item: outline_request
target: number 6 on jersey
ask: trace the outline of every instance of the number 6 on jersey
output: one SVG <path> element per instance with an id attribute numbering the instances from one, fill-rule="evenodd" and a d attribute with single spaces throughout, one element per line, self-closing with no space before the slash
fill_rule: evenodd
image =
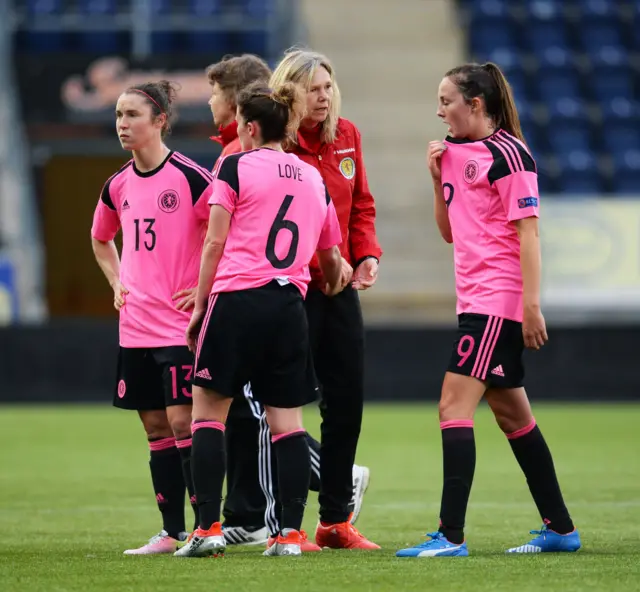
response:
<path id="1" fill-rule="evenodd" d="M 290 220 L 285 219 L 286 214 L 294 198 L 294 195 L 286 195 L 279 209 L 269 232 L 265 253 L 268 260 L 275 269 L 285 269 L 291 266 L 295 260 L 297 252 L 299 240 L 299 229 L 297 224 Z M 283 259 L 279 258 L 275 251 L 277 236 L 281 230 L 288 230 L 291 234 L 291 241 L 289 249 L 286 255 Z"/>

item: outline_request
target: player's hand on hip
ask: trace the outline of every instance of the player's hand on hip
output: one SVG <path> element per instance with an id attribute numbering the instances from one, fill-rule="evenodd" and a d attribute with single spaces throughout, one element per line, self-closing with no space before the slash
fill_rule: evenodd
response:
<path id="1" fill-rule="evenodd" d="M 538 306 L 532 307 L 525 306 L 524 311 L 522 327 L 524 342 L 526 348 L 538 350 L 548 341 L 548 336 L 545 321 L 540 309 Z"/>
<path id="2" fill-rule="evenodd" d="M 356 269 L 353 276 L 353 288 L 357 290 L 366 290 L 375 284 L 378 276 L 378 272 L 379 264 L 375 258 L 369 257 L 362 262 Z"/>
<path id="3" fill-rule="evenodd" d="M 186 335 L 187 346 L 192 353 L 196 354 L 197 343 L 206 311 L 205 309 L 194 309 L 185 335 Z"/>
<path id="4" fill-rule="evenodd" d="M 447 149 L 446 145 L 441 140 L 429 142 L 427 157 L 427 162 L 429 170 L 434 181 L 441 181 L 441 158 L 443 154 Z"/>
<path id="5" fill-rule="evenodd" d="M 176 305 L 176 309 L 182 311 L 187 311 L 193 309 L 195 305 L 196 295 L 197 291 L 197 287 L 181 290 L 175 293 L 172 297 L 174 301 L 181 299 Z"/>
<path id="6" fill-rule="evenodd" d="M 118 312 L 125 304 L 125 296 L 130 292 L 126 289 L 119 280 L 113 285 L 114 295 L 114 307 Z"/>

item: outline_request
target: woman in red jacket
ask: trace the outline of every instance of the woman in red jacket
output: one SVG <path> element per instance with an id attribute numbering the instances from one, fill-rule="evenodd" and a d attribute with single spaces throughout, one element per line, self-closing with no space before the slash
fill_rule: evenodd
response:
<path id="1" fill-rule="evenodd" d="M 366 290 L 374 284 L 377 278 L 379 259 L 382 253 L 375 233 L 375 204 L 369 189 L 362 154 L 360 133 L 353 123 L 340 117 L 340 95 L 331 63 L 325 56 L 312 51 L 296 50 L 287 53 L 274 71 L 269 85 L 276 89 L 286 82 L 301 84 L 307 94 L 307 114 L 289 148 L 291 152 L 320 171 L 336 208 L 341 228 L 343 241 L 341 247 L 344 278 L 349 277 L 353 268 L 352 287 L 331 298 L 324 294 L 324 282 L 316 258 L 311 263 L 312 279 L 306 301 L 316 371 L 322 387 L 320 477 L 320 521 L 316 533 L 316 542 L 320 547 L 374 549 L 380 548 L 362 536 L 349 521 L 353 483 L 352 472 L 362 421 L 364 393 L 364 332 L 362 315 L 357 290 Z"/>
<path id="2" fill-rule="evenodd" d="M 275 535 L 278 531 L 280 509 L 275 501 L 278 493 L 275 465 L 275 455 L 270 452 L 269 429 L 260 404 L 253 400 L 251 389 L 248 385 L 244 390 L 245 399 L 237 398 L 231 406 L 226 425 L 225 439 L 227 458 L 227 494 L 225 499 L 223 513 L 225 520 L 223 528 L 227 545 L 252 545 L 266 541 L 268 534 Z M 251 83 L 262 81 L 266 87 L 271 75 L 270 67 L 259 57 L 250 53 L 239 56 L 229 56 L 207 68 L 207 77 L 213 91 L 209 103 L 215 123 L 219 126 L 220 135 L 211 139 L 223 145 L 223 150 L 216 164 L 216 169 L 223 157 L 243 151 L 237 131 L 238 126 L 236 121 L 237 95 Z M 354 464 L 352 470 L 354 486 L 349 508 L 351 512 L 351 520 L 354 524 L 359 514 L 368 481 L 368 469 Z M 320 491 L 320 443 L 307 434 L 312 466 L 310 490 Z M 303 551 L 317 550 L 316 546 L 304 541 L 302 547 Z"/>

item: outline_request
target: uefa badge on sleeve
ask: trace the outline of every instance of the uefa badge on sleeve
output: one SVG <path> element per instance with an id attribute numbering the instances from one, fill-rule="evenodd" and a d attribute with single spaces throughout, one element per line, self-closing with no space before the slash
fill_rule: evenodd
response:
<path id="1" fill-rule="evenodd" d="M 354 177 L 356 170 L 355 162 L 351 157 L 347 157 L 342 159 L 339 165 L 340 170 L 342 174 L 346 179 L 350 180 Z"/>
<path id="2" fill-rule="evenodd" d="M 463 173 L 463 177 L 466 182 L 470 184 L 474 182 L 478 176 L 479 168 L 478 164 L 475 160 L 470 160 L 465 163 Z"/>
<path id="3" fill-rule="evenodd" d="M 177 210 L 179 206 L 180 201 L 178 193 L 174 190 L 164 190 L 160 195 L 158 199 L 158 205 L 161 210 L 166 213 L 171 213 Z"/>

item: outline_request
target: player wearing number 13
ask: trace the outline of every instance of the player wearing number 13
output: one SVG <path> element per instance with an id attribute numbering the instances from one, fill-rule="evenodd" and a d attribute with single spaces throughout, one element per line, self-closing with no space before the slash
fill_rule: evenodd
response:
<path id="1" fill-rule="evenodd" d="M 163 516 L 163 531 L 139 549 L 130 550 L 128 554 L 172 553 L 177 547 L 176 541 L 185 537 L 184 497 L 186 484 L 195 511 L 190 465 L 191 443 L 191 376 L 194 362 L 184 337 L 195 295 L 199 265 L 209 212 L 208 199 L 211 192 L 212 175 L 181 154 L 170 151 L 162 141 L 168 129 L 174 92 L 169 82 L 143 84 L 126 90 L 119 98 L 116 108 L 116 127 L 123 149 L 132 151 L 134 157 L 105 183 L 96 208 L 92 228 L 92 244 L 98 262 L 114 291 L 114 304 L 120 315 L 120 346 L 114 402 L 115 407 L 137 411 L 145 428 L 151 452 L 150 467 L 157 502 Z M 122 228 L 122 252 L 120 261 L 113 239 Z"/>
<path id="2" fill-rule="evenodd" d="M 576 551 L 581 543 L 561 494 L 550 451 L 534 419 L 522 382 L 524 375 L 522 356 L 524 347 L 538 350 L 548 339 L 540 307 L 540 283 L 541 261 L 538 227 L 539 201 L 535 163 L 524 141 L 510 88 L 498 66 L 469 64 L 449 70 L 440 84 L 438 116 L 449 126 L 449 135 L 444 142 L 430 142 L 428 164 L 434 182 L 436 222 L 445 241 L 453 242 L 459 327 L 458 336 L 443 384 L 439 409 L 442 435 L 444 476 L 439 528 L 427 542 L 397 552 L 401 557 L 468 556 L 463 530 L 476 459 L 473 420 L 476 407 L 484 396 L 522 469 L 544 525 L 532 541 L 508 550 L 513 553 Z"/>

